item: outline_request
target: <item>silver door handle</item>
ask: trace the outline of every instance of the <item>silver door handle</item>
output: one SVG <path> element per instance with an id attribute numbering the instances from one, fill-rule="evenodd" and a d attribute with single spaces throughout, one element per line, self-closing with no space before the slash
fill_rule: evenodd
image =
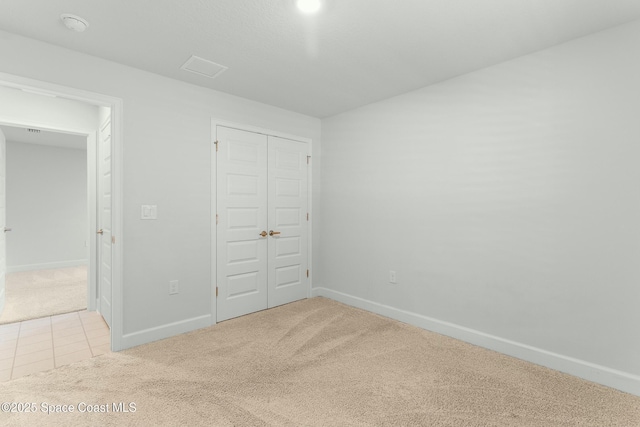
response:
<path id="1" fill-rule="evenodd" d="M 104 232 L 103 229 L 99 229 L 96 233 L 102 235 L 103 235 Z"/>
<path id="2" fill-rule="evenodd" d="M 11 231 L 12 231 L 12 229 L 7 227 L 5 227 L 4 230 L 5 233 Z"/>

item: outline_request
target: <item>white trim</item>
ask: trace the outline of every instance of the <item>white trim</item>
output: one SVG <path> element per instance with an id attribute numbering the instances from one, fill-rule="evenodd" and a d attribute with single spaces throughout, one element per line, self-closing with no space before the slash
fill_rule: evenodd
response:
<path id="1" fill-rule="evenodd" d="M 217 139 L 217 133 L 216 126 L 222 126 L 239 130 L 252 132 L 264 135 L 287 139 L 307 144 L 309 157 L 313 152 L 313 143 L 312 139 L 260 127 L 235 123 L 213 118 L 211 119 L 211 142 L 210 146 L 211 152 L 211 187 L 210 191 L 211 197 L 211 278 L 211 325 L 215 324 L 217 318 L 215 293 L 217 273 L 216 269 L 217 259 L 217 238 L 215 216 L 217 212 L 217 183 L 216 176 L 217 172 L 215 169 L 217 159 L 216 154 L 215 143 Z M 307 265 L 310 272 L 308 284 L 308 297 L 311 297 L 313 285 L 312 256 L 312 223 L 313 219 L 312 204 L 312 184 L 311 180 L 312 172 L 312 162 L 310 162 L 308 169 L 307 193 L 310 219 L 307 224 L 308 242 L 308 255 Z"/>
<path id="2" fill-rule="evenodd" d="M 111 103 L 112 148 L 112 173 L 113 177 L 112 200 L 112 235 L 117 239 L 114 247 L 112 264 L 112 314 L 111 347 L 114 352 L 123 349 L 122 345 L 124 330 L 124 299 L 123 295 L 124 271 L 124 227 L 123 223 L 124 209 L 123 197 L 124 191 L 123 179 L 124 173 L 123 136 L 123 128 L 124 118 L 123 103 L 121 99 L 113 98 L 115 102 Z"/>
<path id="3" fill-rule="evenodd" d="M 308 158 L 307 179 L 307 201 L 309 218 L 307 222 L 307 231 L 308 235 L 307 246 L 307 254 L 308 258 L 307 263 L 307 267 L 309 272 L 308 281 L 308 289 L 307 298 L 311 298 L 313 286 L 313 256 L 312 245 L 313 217 L 312 212 L 313 208 L 312 201 L 313 197 L 312 172 L 312 163 L 313 159 L 312 154 L 312 148 L 309 144 L 309 149 L 307 154 Z"/>
<path id="4" fill-rule="evenodd" d="M 103 174 L 101 170 L 101 166 L 103 159 L 101 151 L 101 143 L 104 141 L 100 138 L 107 123 L 111 129 L 111 110 L 108 115 L 102 122 L 98 116 L 98 126 L 96 132 L 93 150 L 94 157 L 94 174 L 96 181 L 92 183 L 94 197 L 92 201 L 94 214 L 94 222 L 91 228 L 91 232 L 92 248 L 95 248 L 95 256 L 90 258 L 96 263 L 92 275 L 95 287 L 92 288 L 90 297 L 95 310 L 102 314 L 103 301 L 100 289 L 103 248 L 102 241 L 105 237 L 98 238 L 96 231 L 103 228 L 101 220 L 104 214 L 102 207 L 103 199 L 101 179 Z M 113 292 L 109 299 L 109 303 L 112 307 Z M 108 323 L 112 323 L 112 312 L 111 316 Z M 108 228 L 114 228 L 111 223 Z"/>
<path id="5" fill-rule="evenodd" d="M 72 267 L 88 265 L 90 261 L 86 260 L 74 260 L 44 263 L 24 265 L 15 266 L 7 267 L 7 273 L 12 273 L 29 271 L 54 269 Z"/>
<path id="6" fill-rule="evenodd" d="M 375 313 L 428 330 L 527 361 L 635 395 L 640 397 L 640 376 L 599 365 L 589 362 L 502 338 L 469 328 L 378 303 L 322 287 L 312 288 L 312 295 L 326 297 L 348 305 Z"/>
<path id="7" fill-rule="evenodd" d="M 121 349 L 125 349 L 171 337 L 181 334 L 211 326 L 211 317 L 209 314 L 200 316 L 147 329 L 123 335 L 121 343 L 122 347 Z"/>
<path id="8" fill-rule="evenodd" d="M 88 201 L 89 235 L 88 239 L 89 249 L 89 264 L 87 302 L 87 311 L 97 311 L 97 234 L 94 232 L 98 229 L 97 224 L 97 196 L 96 192 L 97 188 L 97 130 L 94 130 L 91 134 L 87 136 L 87 163 L 88 181 L 87 185 Z"/>
<path id="9" fill-rule="evenodd" d="M 214 131 L 216 126 L 222 126 L 239 130 L 262 134 L 268 136 L 272 136 L 309 144 L 310 149 L 312 145 L 312 139 L 265 128 L 225 121 L 214 118 L 212 120 L 212 141 L 215 142 Z M 311 150 L 309 150 L 310 154 Z"/>
<path id="10" fill-rule="evenodd" d="M 123 329 L 123 245 L 124 241 L 123 234 L 123 105 L 122 99 L 89 91 L 55 84 L 0 72 L 0 85 L 21 89 L 25 89 L 48 93 L 59 97 L 111 108 L 112 122 L 112 195 L 112 234 L 116 239 L 116 243 L 113 248 L 112 283 L 112 314 L 111 337 L 111 350 L 117 351 L 122 349 Z"/>
<path id="11" fill-rule="evenodd" d="M 211 125 L 211 142 L 210 146 L 211 152 L 211 186 L 210 190 L 211 200 L 211 207 L 212 211 L 210 216 L 211 220 L 211 239 L 210 243 L 211 249 L 211 261 L 210 265 L 211 271 L 211 317 L 210 321 L 212 326 L 217 323 L 217 297 L 216 293 L 217 283 L 217 148 L 216 144 L 217 140 L 217 126 L 222 124 L 222 121 L 212 118 Z"/>
<path id="12" fill-rule="evenodd" d="M 92 134 L 95 133 L 95 129 L 88 129 L 70 128 L 58 126 L 53 126 L 50 124 L 43 124 L 39 122 L 35 122 L 27 120 L 22 120 L 16 121 L 14 120 L 10 121 L 0 120 L 0 125 L 11 126 L 15 127 L 28 128 L 35 128 L 46 131 L 51 131 L 60 133 L 64 133 L 72 135 L 83 136 L 88 137 Z M 2 85 L 1 76 L 2 75 L 0 72 L 0 86 Z"/>

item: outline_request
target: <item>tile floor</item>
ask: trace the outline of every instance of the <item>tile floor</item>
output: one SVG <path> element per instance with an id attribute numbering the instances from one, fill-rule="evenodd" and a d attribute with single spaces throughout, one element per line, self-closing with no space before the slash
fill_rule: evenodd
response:
<path id="1" fill-rule="evenodd" d="M 5 381 L 38 372 L 48 370 L 106 353 L 110 351 L 110 342 L 109 329 L 101 316 L 95 312 L 88 312 L 87 310 L 4 325 L 0 325 L 0 381 Z"/>

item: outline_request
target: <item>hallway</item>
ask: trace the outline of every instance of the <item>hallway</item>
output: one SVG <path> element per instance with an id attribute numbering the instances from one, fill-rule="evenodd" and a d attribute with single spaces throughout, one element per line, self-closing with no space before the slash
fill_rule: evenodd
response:
<path id="1" fill-rule="evenodd" d="M 0 325 L 0 381 L 6 381 L 34 373 L 48 370 L 110 352 L 110 340 L 109 329 L 100 314 L 86 310 L 4 325 Z"/>

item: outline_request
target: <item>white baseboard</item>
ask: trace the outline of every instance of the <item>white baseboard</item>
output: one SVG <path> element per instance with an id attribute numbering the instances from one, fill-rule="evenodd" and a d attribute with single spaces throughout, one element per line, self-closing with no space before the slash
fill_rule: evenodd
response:
<path id="1" fill-rule="evenodd" d="M 88 260 L 84 259 L 85 260 L 75 260 L 45 263 L 24 265 L 14 266 L 7 266 L 7 273 L 11 273 L 28 271 L 52 269 L 72 267 L 79 266 L 88 265 Z"/>
<path id="2" fill-rule="evenodd" d="M 312 296 L 320 296 L 329 298 L 345 304 L 385 316 L 412 325 L 511 356 L 610 387 L 635 395 L 640 397 L 640 376 L 584 361 L 488 334 L 458 325 L 392 307 L 322 287 L 312 288 Z"/>
<path id="3" fill-rule="evenodd" d="M 167 338 L 202 328 L 211 326 L 211 314 L 200 316 L 189 319 L 139 331 L 128 334 L 124 334 L 121 341 L 121 348 L 112 348 L 113 351 L 118 351 L 159 340 Z"/>

